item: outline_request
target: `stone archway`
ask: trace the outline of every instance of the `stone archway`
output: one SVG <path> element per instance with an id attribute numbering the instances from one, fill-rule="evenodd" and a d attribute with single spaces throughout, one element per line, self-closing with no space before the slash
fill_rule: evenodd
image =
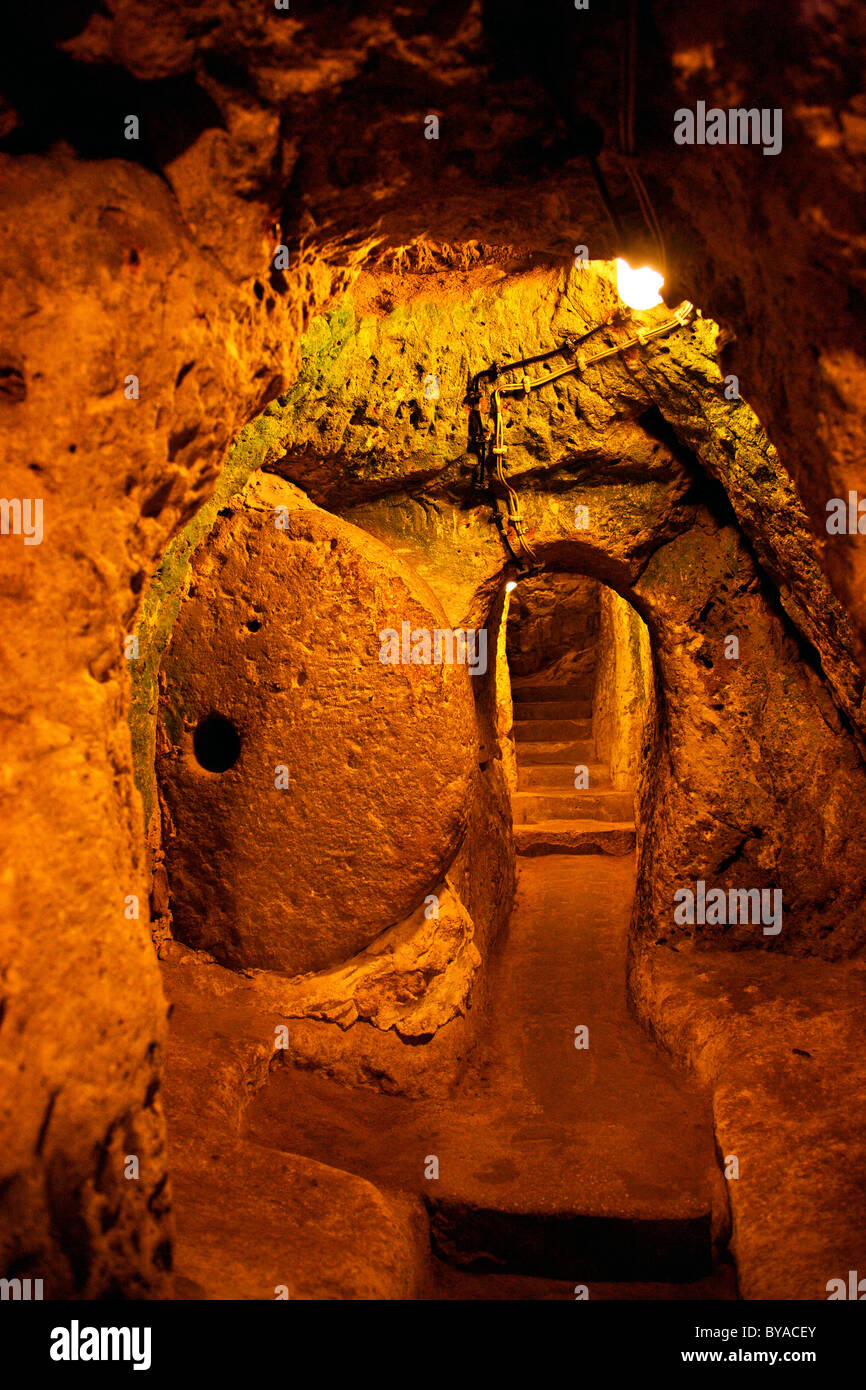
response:
<path id="1" fill-rule="evenodd" d="M 440 541 L 413 555 L 408 529 L 395 524 L 394 507 L 378 510 L 377 540 L 315 507 L 293 486 L 258 474 L 199 553 L 166 663 L 159 765 L 172 844 L 165 845 L 184 940 L 234 967 L 277 970 L 283 977 L 324 970 L 318 985 L 293 990 L 300 1012 L 334 1013 L 340 990 L 333 974 L 398 922 L 410 945 L 398 975 L 377 986 L 375 1015 L 389 1029 L 398 1015 L 379 996 L 399 990 L 433 939 L 449 943 L 411 1003 L 428 1033 L 454 1018 L 466 1003 L 483 944 L 500 924 L 492 881 L 511 860 L 502 843 L 508 799 L 490 681 L 473 708 L 471 676 L 465 668 L 410 663 L 398 674 L 411 702 L 374 741 L 384 765 L 411 769 L 398 787 L 365 774 L 363 739 L 336 723 L 323 761 L 303 710 L 332 710 L 335 690 L 357 714 L 362 701 L 378 710 L 390 671 L 379 663 L 381 629 L 399 626 L 401 601 L 413 627 L 469 627 L 479 612 L 491 654 L 498 647 L 503 579 L 508 570 L 493 536 L 460 562 L 458 579 L 473 595 L 459 624 L 440 597 L 449 559 Z M 830 701 L 762 587 L 750 555 L 731 521 L 717 519 L 705 503 L 689 503 L 688 526 L 644 551 L 655 513 L 634 514 L 632 535 L 617 534 L 617 552 L 595 539 L 563 537 L 563 499 L 534 493 L 529 507 L 539 563 L 600 577 L 638 609 L 651 632 L 657 675 L 651 770 L 640 790 L 638 887 L 634 926 L 639 941 L 677 932 L 671 920 L 675 891 L 700 878 L 712 887 L 780 888 L 787 906 L 785 935 L 767 943 L 753 925 L 697 935 L 736 944 L 844 956 L 861 942 L 858 889 L 841 854 L 851 829 L 840 808 L 857 802 L 863 771 L 853 744 L 845 763 L 827 716 Z M 192 766 L 191 733 L 220 701 L 240 724 L 257 708 L 260 727 L 280 730 L 245 776 L 236 768 L 222 780 Z M 455 906 L 418 933 L 420 905 L 431 895 L 444 900 L 447 886 Z M 418 679 L 434 681 L 420 696 L 435 733 L 432 744 L 411 721 Z M 238 879 L 207 878 L 216 846 L 231 857 Z M 311 931 L 317 911 L 338 937 L 312 945 L 295 934 Z M 620 509 L 615 488 L 605 497 L 610 516 L 594 515 L 602 537 Z M 472 853 L 480 848 L 495 869 L 480 890 Z M 360 622 L 351 637 L 341 627 L 338 594 Z M 785 736 L 792 721 L 810 745 L 811 763 Z M 785 699 L 786 717 L 778 724 L 767 716 L 766 699 Z M 438 1012 L 420 1005 L 434 978 L 439 982 Z M 458 873 L 476 886 L 463 900 L 448 879 Z M 316 580 L 303 604 L 296 601 L 306 565 Z M 327 660 L 313 679 L 317 623 Z M 490 860 L 483 827 L 493 822 L 499 855 Z M 484 896 L 484 932 L 476 938 L 472 924 Z M 326 849 L 332 819 L 341 815 L 331 850 Z M 787 852 L 798 837 L 809 858 Z M 263 647 L 269 628 L 278 632 L 277 646 Z M 351 559 L 347 567 L 334 557 L 341 545 Z M 423 571 L 440 577 L 436 595 Z M 282 642 L 297 653 L 291 669 Z M 471 845 L 472 820 L 483 843 Z M 287 783 L 271 785 L 282 767 Z M 459 993 L 440 988 L 447 976 Z"/>
<path id="2" fill-rule="evenodd" d="M 860 948 L 866 928 L 860 907 L 866 866 L 861 850 L 864 768 L 855 737 L 821 674 L 755 562 L 754 553 L 721 496 L 623 487 L 524 492 L 524 506 L 541 563 L 586 574 L 610 586 L 637 609 L 650 630 L 660 690 L 655 729 L 656 783 L 640 793 L 640 865 L 635 930 L 646 939 L 670 930 L 673 894 L 680 885 L 700 879 L 723 886 L 781 887 L 789 911 L 778 948 L 839 958 Z M 440 502 L 435 545 L 427 537 L 413 501 L 364 505 L 349 513 L 379 534 L 396 536 L 401 550 L 434 584 L 444 569 L 440 548 L 459 528 L 461 518 Z M 486 569 L 496 561 L 487 545 L 471 563 L 463 556 L 452 599 L 475 621 L 500 580 Z M 569 524 L 575 503 L 587 500 L 597 531 L 593 540 L 575 535 Z M 470 593 L 466 577 L 474 568 L 476 583 Z M 748 944 L 770 945 L 752 934 Z"/>
<path id="3" fill-rule="evenodd" d="M 605 380 L 573 377 L 515 407 L 510 462 L 540 564 L 600 578 L 636 608 L 651 631 L 658 680 L 652 781 L 639 791 L 639 880 L 633 929 L 639 941 L 671 931 L 671 907 L 677 887 L 698 879 L 722 887 L 779 887 L 786 901 L 786 929 L 775 943 L 749 932 L 698 933 L 733 943 L 845 957 L 860 946 L 866 931 L 858 908 L 866 865 L 846 808 L 863 803 L 864 767 L 845 722 L 855 713 L 843 629 L 829 635 L 830 599 L 799 637 L 787 611 L 811 573 L 795 498 L 770 536 L 754 502 L 763 486 L 777 501 L 785 482 L 757 421 L 741 400 L 722 426 L 712 358 L 714 326 L 701 321 L 648 353 L 614 360 Z M 484 501 L 472 492 L 462 403 L 467 367 L 506 354 L 517 324 L 529 321 L 540 340 L 601 318 L 610 291 L 603 269 L 567 276 L 538 268 L 509 278 L 477 272 L 475 289 L 445 317 L 424 286 L 386 318 L 371 312 L 363 285 L 356 300 L 310 326 L 300 380 L 257 424 L 259 448 L 245 453 L 284 479 L 288 499 L 340 532 L 335 515 L 354 528 L 358 546 L 385 545 L 393 573 L 451 628 L 487 629 L 494 646 L 498 597 L 509 566 Z M 425 867 L 418 837 L 419 869 L 401 894 L 365 919 L 364 898 L 344 884 L 343 947 L 270 953 L 264 944 L 245 961 L 224 912 L 226 939 L 187 937 L 227 961 L 294 972 L 337 965 L 431 893 L 467 835 L 466 807 L 478 790 L 465 686 L 458 742 L 465 765 L 440 779 L 457 790 L 444 835 Z M 226 570 L 236 587 L 247 575 L 226 540 L 236 521 L 231 515 L 199 551 L 193 587 L 206 595 L 198 619 L 181 619 L 201 643 Z M 410 827 L 438 775 L 422 758 L 400 818 Z M 481 697 L 477 738 L 480 764 L 499 758 L 489 699 Z M 713 474 L 725 473 L 733 498 L 708 480 L 666 419 L 673 419 Z M 261 474 L 239 511 L 277 507 Z M 774 594 L 771 578 L 800 564 L 789 586 Z M 265 638 L 245 627 L 243 662 Z M 424 367 L 436 367 L 437 396 L 429 398 Z M 809 639 L 821 644 L 822 672 L 809 659 Z M 251 902 L 265 892 L 267 854 Z M 170 711 L 163 757 L 173 757 Z M 253 844 L 242 855 L 255 883 Z M 266 533 L 272 552 L 279 533 L 268 520 Z M 241 553 L 249 562 L 256 549 L 246 537 Z M 222 494 L 237 516 L 238 498 Z M 222 914 L 203 909 L 213 927 Z M 502 788 L 492 792 L 502 814 Z"/>

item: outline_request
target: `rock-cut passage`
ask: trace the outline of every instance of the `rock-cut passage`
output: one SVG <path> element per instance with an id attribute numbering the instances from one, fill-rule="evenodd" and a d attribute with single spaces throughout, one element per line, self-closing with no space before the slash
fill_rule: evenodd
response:
<path id="1" fill-rule="evenodd" d="M 625 1283 L 645 1289 L 625 1296 L 732 1297 L 730 1273 L 714 1267 L 714 1239 L 725 1227 L 726 1200 L 713 1149 L 711 1117 L 705 1099 L 672 1070 L 627 1010 L 625 978 L 626 931 L 633 886 L 633 857 L 551 855 L 522 860 L 516 911 L 491 963 L 488 1017 L 471 1065 L 448 1103 L 383 1095 L 371 1089 L 351 1089 L 291 1065 L 278 1068 L 248 1112 L 250 1140 L 314 1158 L 365 1178 L 385 1192 L 413 1193 L 426 1202 L 442 1297 L 484 1297 L 485 1277 L 492 1297 L 573 1297 L 575 1283 L 597 1281 L 595 1296 L 622 1297 Z M 570 1282 L 539 1289 L 512 1276 Z"/>
<path id="2" fill-rule="evenodd" d="M 589 577 L 553 572 L 524 581 L 513 599 L 507 629 L 507 654 L 513 706 L 513 726 L 518 782 L 512 798 L 515 842 L 518 854 L 628 854 L 635 846 L 633 797 L 645 703 L 636 656 L 641 647 L 641 620 L 623 599 Z"/>

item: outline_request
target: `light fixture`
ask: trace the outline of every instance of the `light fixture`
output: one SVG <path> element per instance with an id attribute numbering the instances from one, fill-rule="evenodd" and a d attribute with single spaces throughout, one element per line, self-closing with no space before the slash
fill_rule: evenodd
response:
<path id="1" fill-rule="evenodd" d="M 517 586 L 517 581 L 511 580 L 507 582 L 505 587 L 506 593 L 512 592 Z"/>
<path id="2" fill-rule="evenodd" d="M 631 309 L 640 311 L 652 308 L 663 302 L 659 291 L 664 282 L 664 276 L 647 265 L 634 270 L 623 258 L 616 258 L 617 292 L 621 300 Z"/>

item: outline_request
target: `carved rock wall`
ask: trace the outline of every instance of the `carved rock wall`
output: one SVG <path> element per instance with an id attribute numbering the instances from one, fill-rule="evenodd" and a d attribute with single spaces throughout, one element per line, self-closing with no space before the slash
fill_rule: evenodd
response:
<path id="1" fill-rule="evenodd" d="M 613 590 L 602 585 L 599 595 L 600 613 L 598 647 L 599 657 L 595 675 L 593 702 L 593 733 L 598 759 L 609 767 L 611 783 L 616 790 L 634 790 L 637 782 L 645 723 L 654 688 L 651 646 L 646 626 L 636 611 Z"/>

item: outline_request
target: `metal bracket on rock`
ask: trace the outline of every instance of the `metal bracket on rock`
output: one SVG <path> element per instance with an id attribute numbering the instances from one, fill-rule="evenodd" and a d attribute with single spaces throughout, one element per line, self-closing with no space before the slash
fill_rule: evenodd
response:
<path id="1" fill-rule="evenodd" d="M 479 461 L 477 485 L 482 488 L 486 483 L 493 511 L 493 517 L 511 557 L 517 562 L 521 576 L 536 572 L 540 567 L 537 555 L 526 536 L 519 500 L 505 473 L 504 461 L 507 450 L 504 440 L 502 397 L 516 395 L 527 397 L 532 392 L 574 373 L 583 373 L 586 368 L 634 347 L 645 347 L 650 341 L 688 325 L 695 315 L 695 306 L 689 301 L 684 301 L 674 310 L 673 317 L 653 327 L 639 328 L 625 340 L 588 355 L 579 348 L 590 336 L 619 319 L 617 313 L 582 335 L 569 335 L 555 348 L 505 364 L 493 363 L 472 376 L 466 398 L 470 410 L 469 433 L 469 452 L 475 453 Z M 525 369 L 558 355 L 572 359 L 569 365 L 531 379 Z M 481 379 L 487 379 L 491 386 L 486 422 L 481 415 Z M 511 372 L 521 372 L 520 381 L 498 385 L 500 377 Z M 503 517 L 498 504 L 503 496 L 508 510 Z M 517 549 L 512 543 L 508 533 L 509 527 L 514 531 Z M 528 568 L 524 565 L 523 556 L 529 560 Z"/>

